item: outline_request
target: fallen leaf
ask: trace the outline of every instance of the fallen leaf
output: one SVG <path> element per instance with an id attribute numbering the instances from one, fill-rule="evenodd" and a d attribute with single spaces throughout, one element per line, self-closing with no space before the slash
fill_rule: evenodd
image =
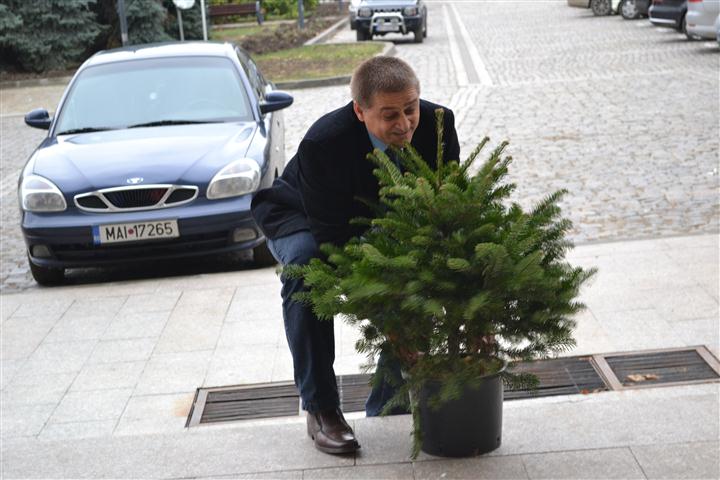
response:
<path id="1" fill-rule="evenodd" d="M 648 380 L 655 380 L 659 379 L 659 376 L 655 374 L 631 374 L 626 377 L 626 380 L 628 380 L 632 382 L 642 382 Z"/>

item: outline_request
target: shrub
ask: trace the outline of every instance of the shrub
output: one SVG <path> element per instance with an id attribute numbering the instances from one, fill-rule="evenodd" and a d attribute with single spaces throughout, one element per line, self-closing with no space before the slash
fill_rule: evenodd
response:
<path id="1" fill-rule="evenodd" d="M 41 2 L 20 0 L 6 0 L 0 7 L 0 49 L 9 56 L 9 61 L 28 71 L 39 72 L 56 69 L 65 69 L 84 60 L 91 46 L 102 30 L 89 6 L 96 0 L 46 0 Z"/>

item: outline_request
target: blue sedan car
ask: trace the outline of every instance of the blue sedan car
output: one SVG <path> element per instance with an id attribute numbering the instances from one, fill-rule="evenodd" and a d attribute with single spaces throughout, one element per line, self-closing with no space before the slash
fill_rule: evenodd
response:
<path id="1" fill-rule="evenodd" d="M 79 68 L 64 93 L 53 119 L 44 108 L 31 111 L 25 118 L 27 125 L 48 130 L 48 135 L 30 157 L 19 179 L 19 200 L 22 213 L 22 226 L 32 275 L 39 284 L 61 284 L 65 269 L 153 259 L 166 259 L 252 249 L 256 264 L 273 264 L 263 236 L 249 214 L 252 193 L 271 184 L 284 168 L 284 125 L 281 110 L 292 104 L 292 96 L 274 89 L 244 50 L 228 43 L 171 43 L 136 46 L 96 53 Z"/>

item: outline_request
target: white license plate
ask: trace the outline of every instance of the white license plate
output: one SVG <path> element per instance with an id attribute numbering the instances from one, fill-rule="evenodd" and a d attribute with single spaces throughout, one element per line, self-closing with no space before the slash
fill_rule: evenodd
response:
<path id="1" fill-rule="evenodd" d="M 394 22 L 390 23 L 382 23 L 377 25 L 376 30 L 382 32 L 393 32 L 398 30 L 399 28 L 398 24 Z"/>
<path id="2" fill-rule="evenodd" d="M 93 234 L 93 240 L 95 245 L 123 242 L 173 238 L 179 237 L 179 232 L 177 220 L 161 220 L 150 222 L 137 222 L 117 224 L 98 225 L 92 226 Z"/>

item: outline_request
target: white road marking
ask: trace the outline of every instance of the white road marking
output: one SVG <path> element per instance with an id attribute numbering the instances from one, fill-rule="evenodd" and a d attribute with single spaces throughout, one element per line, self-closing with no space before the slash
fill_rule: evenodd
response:
<path id="1" fill-rule="evenodd" d="M 492 86 L 493 83 L 479 53 L 470 36 L 453 2 L 449 4 L 459 28 L 473 65 L 481 84 L 485 86 Z"/>
<path id="2" fill-rule="evenodd" d="M 465 86 L 469 84 L 467 73 L 464 66 L 458 45 L 457 34 L 451 24 L 449 16 L 450 14 L 446 3 L 442 5 L 443 17 L 448 37 L 452 61 L 455 67 L 458 86 Z"/>

